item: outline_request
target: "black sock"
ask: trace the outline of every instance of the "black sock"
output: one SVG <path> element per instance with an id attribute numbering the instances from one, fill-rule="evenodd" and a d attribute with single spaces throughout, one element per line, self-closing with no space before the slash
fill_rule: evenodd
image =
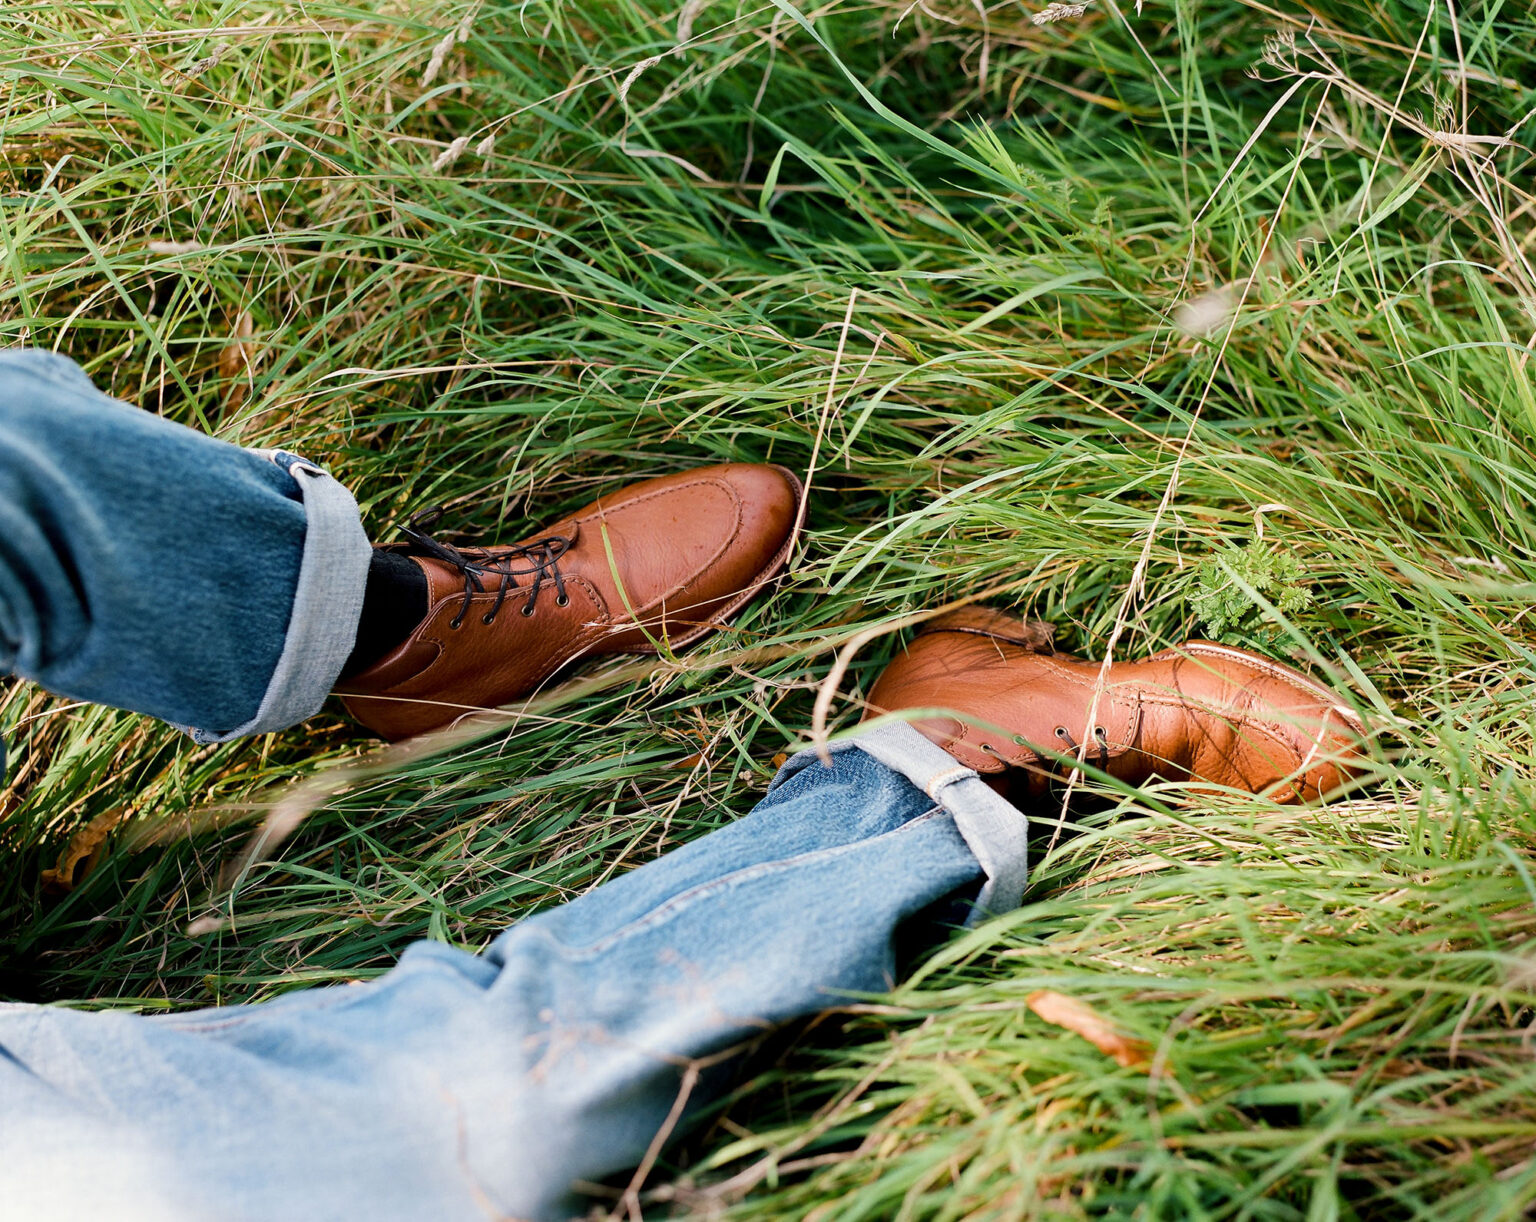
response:
<path id="1" fill-rule="evenodd" d="M 418 565 L 400 553 L 375 549 L 371 556 L 362 611 L 353 650 L 338 679 L 343 682 L 366 669 L 405 640 L 427 615 L 429 594 L 426 576 Z"/>

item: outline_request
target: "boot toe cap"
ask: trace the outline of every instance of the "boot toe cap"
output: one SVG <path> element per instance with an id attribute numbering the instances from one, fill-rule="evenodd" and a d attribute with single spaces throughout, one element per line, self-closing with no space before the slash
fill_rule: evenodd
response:
<path id="1" fill-rule="evenodd" d="M 734 502 L 734 522 L 726 531 L 724 519 L 714 524 L 715 555 L 690 575 L 666 601 L 669 611 L 682 617 L 678 626 L 686 638 L 689 623 L 708 626 L 731 614 L 783 568 L 789 556 L 800 508 L 801 488 L 799 480 L 786 468 L 760 464 L 726 464 L 699 472 L 700 477 L 728 490 Z"/>
<path id="2" fill-rule="evenodd" d="M 1297 671 L 1244 650 L 1193 641 L 1183 648 L 1199 666 L 1181 669 L 1182 684 L 1202 689 L 1216 685 L 1225 690 L 1199 693 L 1217 706 L 1227 704 L 1235 718 L 1223 765 L 1211 765 L 1212 770 L 1231 769 L 1239 787 L 1256 792 L 1269 792 L 1281 802 L 1305 802 L 1327 796 L 1361 773 L 1366 728 L 1338 694 Z"/>
<path id="3" fill-rule="evenodd" d="M 676 649 L 716 627 L 754 596 L 787 562 L 800 508 L 801 484 L 786 468 L 755 464 L 721 464 L 645 482 L 598 503 L 582 519 L 582 533 L 605 531 L 624 586 L 610 608 L 617 631 L 608 641 L 608 650 L 648 652 L 662 636 Z M 607 568 L 606 556 L 594 550 L 587 567 Z M 645 631 L 632 627 L 637 616 Z"/>

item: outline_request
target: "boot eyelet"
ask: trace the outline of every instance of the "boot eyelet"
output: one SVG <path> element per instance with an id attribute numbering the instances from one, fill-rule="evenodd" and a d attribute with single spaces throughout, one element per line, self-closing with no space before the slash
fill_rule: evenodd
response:
<path id="1" fill-rule="evenodd" d="M 570 605 L 570 598 L 563 594 L 557 597 L 555 601 L 556 606 L 563 608 Z"/>
<path id="2" fill-rule="evenodd" d="M 493 624 L 495 618 L 492 614 L 488 613 L 481 617 L 482 624 L 489 626 Z"/>
<path id="3" fill-rule="evenodd" d="M 530 617 L 534 612 L 533 606 L 531 603 L 524 606 L 521 611 L 521 615 L 525 617 Z"/>
<path id="4" fill-rule="evenodd" d="M 448 626 L 451 630 L 457 630 L 461 628 L 462 624 L 462 617 L 455 617 L 449 621 Z"/>
<path id="5" fill-rule="evenodd" d="M 1065 726 L 1057 726 L 1054 731 L 1055 736 L 1065 741 L 1070 741 L 1070 735 Z"/>
<path id="6" fill-rule="evenodd" d="M 1092 732 L 1095 739 L 1100 745 L 1107 746 L 1107 734 L 1102 726 L 1094 726 Z"/>

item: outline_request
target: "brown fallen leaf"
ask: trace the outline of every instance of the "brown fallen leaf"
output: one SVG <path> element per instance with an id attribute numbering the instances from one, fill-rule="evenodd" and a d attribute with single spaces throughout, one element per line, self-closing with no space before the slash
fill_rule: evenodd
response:
<path id="1" fill-rule="evenodd" d="M 1044 1021 L 1071 1031 L 1088 1041 L 1123 1067 L 1137 1067 L 1150 1061 L 1151 1049 L 1146 1042 L 1129 1037 L 1119 1032 L 1089 1005 L 1066 995 L 1050 990 L 1038 990 L 1025 998 L 1028 1008 Z"/>
<path id="2" fill-rule="evenodd" d="M 95 868 L 103 853 L 107 837 L 129 814 L 128 808 L 124 807 L 103 812 L 73 834 L 61 854 L 54 869 L 41 871 L 40 879 L 44 890 L 54 894 L 67 894 Z"/>

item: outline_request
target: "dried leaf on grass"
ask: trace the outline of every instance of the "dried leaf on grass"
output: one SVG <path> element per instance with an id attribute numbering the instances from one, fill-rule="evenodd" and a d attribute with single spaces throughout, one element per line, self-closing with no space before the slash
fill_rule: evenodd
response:
<path id="1" fill-rule="evenodd" d="M 1051 990 L 1041 990 L 1029 994 L 1025 1000 L 1030 1010 L 1043 1020 L 1079 1035 L 1124 1067 L 1137 1067 L 1150 1061 L 1151 1049 L 1147 1043 L 1124 1035 L 1086 1003 Z"/>
<path id="2" fill-rule="evenodd" d="M 45 891 L 56 894 L 67 894 L 90 873 L 102 856 L 108 835 L 130 814 L 128 807 L 119 807 L 102 813 L 74 833 L 61 853 L 54 869 L 46 869 L 41 872 L 41 882 Z"/>

